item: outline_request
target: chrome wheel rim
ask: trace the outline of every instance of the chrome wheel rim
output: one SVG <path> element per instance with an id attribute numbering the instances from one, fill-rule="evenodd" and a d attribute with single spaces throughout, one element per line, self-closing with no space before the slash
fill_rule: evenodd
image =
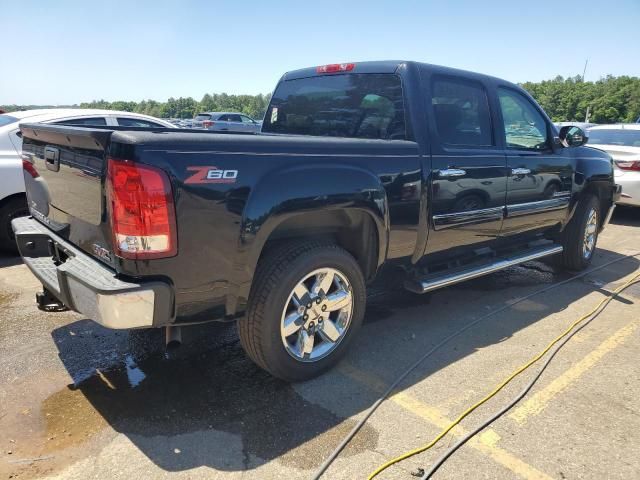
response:
<path id="1" fill-rule="evenodd" d="M 323 268 L 311 272 L 298 282 L 288 297 L 281 318 L 281 337 L 287 353 L 300 362 L 314 362 L 326 357 L 336 348 L 345 336 L 350 326 L 353 312 L 353 294 L 352 289 L 344 274 L 334 268 Z"/>
<path id="2" fill-rule="evenodd" d="M 595 208 L 592 208 L 589 213 L 584 235 L 583 244 L 583 257 L 586 259 L 590 258 L 593 253 L 595 247 L 597 235 L 598 214 Z"/>

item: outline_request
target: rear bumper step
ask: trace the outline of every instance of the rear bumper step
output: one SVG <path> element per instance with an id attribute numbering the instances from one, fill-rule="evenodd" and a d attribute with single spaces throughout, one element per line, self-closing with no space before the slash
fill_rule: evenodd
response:
<path id="1" fill-rule="evenodd" d="M 476 265 L 451 271 L 439 272 L 419 279 L 409 280 L 405 282 L 405 288 L 416 293 L 424 293 L 454 284 L 482 276 L 525 262 L 551 255 L 563 252 L 563 247 L 559 245 L 552 245 L 550 246 L 538 247 L 516 254 L 495 258 L 488 262 L 480 265 Z"/>
<path id="2" fill-rule="evenodd" d="M 172 301 L 173 297 L 170 285 L 161 281 L 141 282 L 130 282 L 119 279 L 114 272 L 51 231 L 30 216 L 13 219 L 12 224 L 19 250 L 25 264 L 44 286 L 45 292 L 53 296 L 66 306 L 109 328 L 120 329 L 160 326 L 171 323 Z M 51 255 L 52 244 L 56 250 L 64 251 L 64 262 L 56 262 Z"/>

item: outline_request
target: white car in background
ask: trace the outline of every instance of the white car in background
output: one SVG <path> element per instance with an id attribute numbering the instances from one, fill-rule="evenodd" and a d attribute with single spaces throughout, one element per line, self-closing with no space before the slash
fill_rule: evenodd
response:
<path id="1" fill-rule="evenodd" d="M 614 169 L 615 183 L 622 186 L 622 193 L 618 204 L 640 207 L 640 124 L 618 124 L 614 125 L 602 125 L 590 128 L 588 132 L 589 141 L 588 146 L 604 150 L 612 156 L 614 163 Z"/>
<path id="2" fill-rule="evenodd" d="M 10 222 L 13 218 L 28 214 L 26 201 L 22 161 L 21 156 L 22 142 L 19 130 L 19 124 L 39 122 L 50 124 L 69 124 L 84 126 L 116 126 L 162 128 L 176 128 L 166 121 L 145 115 L 128 112 L 108 110 L 84 109 L 40 109 L 5 113 L 0 115 L 0 248 L 7 250 L 16 251 Z"/>
<path id="3" fill-rule="evenodd" d="M 203 113 L 198 113 L 194 118 L 192 122 L 191 128 L 198 129 L 202 128 L 213 131 L 222 132 L 249 133 L 258 133 L 261 129 L 262 123 L 246 115 L 236 112 L 205 112 Z"/>

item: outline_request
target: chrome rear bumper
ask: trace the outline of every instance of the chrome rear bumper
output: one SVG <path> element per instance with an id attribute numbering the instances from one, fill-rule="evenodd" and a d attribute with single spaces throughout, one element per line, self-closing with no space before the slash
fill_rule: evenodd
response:
<path id="1" fill-rule="evenodd" d="M 160 281 L 144 282 L 129 282 L 116 277 L 116 273 L 54 233 L 31 217 L 21 217 L 13 220 L 12 225 L 19 251 L 26 265 L 40 281 L 48 292 L 69 308 L 83 314 L 105 327 L 116 329 L 122 329 L 161 326 L 171 323 L 172 316 L 173 294 L 169 284 Z M 57 260 L 52 252 L 63 252 Z"/>

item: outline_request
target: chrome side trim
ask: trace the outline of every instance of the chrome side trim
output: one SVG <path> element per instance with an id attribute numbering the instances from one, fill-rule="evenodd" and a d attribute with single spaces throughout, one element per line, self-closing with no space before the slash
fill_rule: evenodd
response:
<path id="1" fill-rule="evenodd" d="M 554 246 L 539 247 L 522 254 L 504 257 L 497 259 L 490 263 L 477 267 L 460 270 L 453 274 L 445 272 L 441 274 L 435 274 L 420 281 L 404 283 L 406 288 L 417 293 L 424 293 L 454 284 L 489 274 L 504 269 L 508 267 L 539 258 L 563 252 L 563 247 L 559 245 L 552 245 Z"/>
<path id="2" fill-rule="evenodd" d="M 540 201 L 515 204 L 508 204 L 506 210 L 506 218 L 539 213 L 566 208 L 569 204 L 570 196 L 559 196 L 551 199 Z"/>
<path id="3" fill-rule="evenodd" d="M 453 213 L 449 214 L 433 215 L 434 230 L 441 230 L 458 226 L 484 222 L 492 220 L 501 220 L 504 216 L 504 207 L 496 207 L 492 208 Z"/>

